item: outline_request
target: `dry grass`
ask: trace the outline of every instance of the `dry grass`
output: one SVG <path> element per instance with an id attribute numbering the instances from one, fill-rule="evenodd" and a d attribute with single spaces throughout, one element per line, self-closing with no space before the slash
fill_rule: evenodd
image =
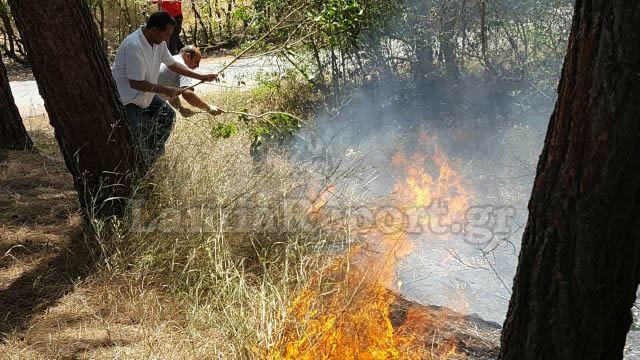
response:
<path id="1" fill-rule="evenodd" d="M 45 258 L 56 255 L 59 249 L 67 244 L 78 225 L 77 204 L 76 195 L 69 175 L 59 154 L 42 151 L 36 152 L 0 151 L 0 290 L 7 288 L 12 281 L 33 268 Z M 55 144 L 45 119 L 39 117 L 25 119 L 38 149 Z"/>
<path id="2" fill-rule="evenodd" d="M 314 226 L 307 218 L 305 208 L 299 208 L 293 199 L 306 196 L 310 185 L 322 180 L 310 167 L 291 164 L 284 155 L 273 153 L 258 164 L 249 154 L 250 139 L 244 132 L 230 139 L 216 140 L 208 133 L 216 121 L 234 121 L 234 116 L 227 115 L 213 119 L 203 114 L 189 119 L 179 119 L 166 153 L 145 183 L 141 185 L 139 199 L 132 204 L 132 223 L 116 224 L 115 235 L 100 239 L 110 257 L 98 273 L 72 284 L 72 288 L 46 304 L 44 312 L 34 308 L 34 316 L 19 331 L 7 333 L 7 340 L 0 344 L 1 356 L 11 359 L 88 358 L 216 358 L 227 359 L 256 358 L 259 348 L 274 342 L 278 337 L 291 295 L 327 263 L 326 256 L 320 249 L 339 240 L 338 236 Z M 282 97 L 275 96 L 273 91 L 262 88 L 248 93 L 225 94 L 214 100 L 222 107 L 232 109 L 247 108 L 254 112 L 283 108 Z M 44 125 L 42 129 L 31 129 L 40 151 L 55 157 L 55 145 Z M 69 177 L 58 172 L 55 180 L 67 184 L 68 195 L 74 199 Z M 6 276 L 6 285 L 24 275 L 25 269 Z M 55 200 L 50 205 L 68 208 L 68 202 Z M 31 212 L 24 217 L 36 220 L 41 213 Z M 40 255 L 32 267 L 47 260 Z M 51 218 L 53 226 L 60 226 L 60 219 Z M 60 247 L 68 246 L 71 240 L 60 241 Z M 95 223 L 99 233 L 105 224 Z M 43 240 L 54 236 L 50 230 Z M 78 223 L 69 223 L 71 227 L 80 228 Z M 314 185 L 313 189 L 318 192 L 322 186 Z M 15 263 L 6 267 L 16 270 Z M 5 201 L 5 207 L 16 205 Z M 56 208 L 55 213 L 68 213 Z"/>
<path id="3" fill-rule="evenodd" d="M 134 209 L 134 222 L 145 229 L 139 233 L 136 226 L 116 240 L 110 261 L 111 274 L 139 287 L 137 291 L 158 290 L 161 294 L 163 312 L 178 334 L 174 339 L 177 343 L 171 346 L 146 348 L 156 356 L 164 359 L 167 355 L 163 349 L 178 357 L 177 349 L 184 351 L 179 357 L 255 358 L 259 348 L 274 342 L 279 335 L 289 302 L 296 290 L 305 284 L 312 275 L 322 270 L 327 262 L 322 248 L 339 240 L 337 235 L 314 226 L 307 218 L 308 208 L 299 208 L 295 199 L 306 196 L 310 185 L 319 178 L 312 168 L 291 164 L 283 154 L 271 153 L 262 162 L 255 162 L 249 153 L 250 140 L 244 132 L 227 140 L 214 140 L 209 133 L 213 121 L 232 121 L 231 117 L 214 119 L 202 116 L 178 123 L 166 155 L 157 165 L 152 176 L 152 184 L 141 190 L 149 200 Z M 244 94 L 237 93 L 217 101 L 225 108 L 247 107 L 256 112 L 262 111 L 255 101 L 266 107 L 277 106 L 263 93 L 261 98 L 255 92 Z M 185 339 L 191 339 L 192 346 L 180 346 Z M 166 311 L 165 306 L 179 310 Z"/>

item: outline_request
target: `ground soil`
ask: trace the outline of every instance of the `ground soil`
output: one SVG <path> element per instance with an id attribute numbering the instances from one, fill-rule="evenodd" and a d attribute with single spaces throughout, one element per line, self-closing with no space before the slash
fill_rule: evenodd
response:
<path id="1" fill-rule="evenodd" d="M 19 63 L 12 59 L 8 58 L 3 58 L 2 60 L 7 70 L 8 77 L 9 81 L 21 81 L 34 80 L 33 73 L 32 75 L 31 69 L 23 64 Z"/>
<path id="2" fill-rule="evenodd" d="M 56 286 L 58 282 L 65 282 L 65 277 L 76 276 L 73 262 L 66 259 L 74 248 L 74 244 L 83 240 L 76 196 L 72 183 L 61 157 L 52 143 L 52 134 L 47 130 L 35 130 L 31 132 L 37 147 L 34 151 L 25 152 L 17 151 L 0 151 L 0 320 L 0 333 L 23 326 L 28 317 L 30 309 L 38 307 L 40 302 L 49 302 L 56 291 L 36 291 L 32 283 L 37 280 L 44 286 Z M 45 120 L 28 119 L 34 124 Z M 72 271 L 67 276 L 63 275 L 66 271 Z M 41 128 L 45 129 L 45 122 Z"/>
<path id="3" fill-rule="evenodd" d="M 102 326 L 96 326 L 96 318 L 104 308 L 89 303 L 104 288 L 85 284 L 89 276 L 97 270 L 98 248 L 93 236 L 88 236 L 79 211 L 79 205 L 73 185 L 46 118 L 25 118 L 25 123 L 36 146 L 35 150 L 26 152 L 0 150 L 0 359 L 42 359 L 92 357 L 88 351 L 113 346 L 117 343 L 117 331 L 113 336 Z"/>

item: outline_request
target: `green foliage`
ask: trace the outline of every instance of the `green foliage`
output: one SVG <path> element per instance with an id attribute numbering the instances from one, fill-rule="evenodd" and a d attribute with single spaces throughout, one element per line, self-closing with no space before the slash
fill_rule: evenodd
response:
<path id="1" fill-rule="evenodd" d="M 300 122 L 295 118 L 287 114 L 281 113 L 275 113 L 270 115 L 267 119 L 260 119 L 250 126 L 250 132 L 252 140 L 251 148 L 252 154 L 263 149 L 265 145 L 272 143 L 281 144 L 297 132 L 301 127 Z"/>
<path id="2" fill-rule="evenodd" d="M 280 144 L 296 133 L 301 128 L 301 124 L 297 118 L 285 113 L 274 113 L 264 117 L 257 118 L 250 115 L 247 109 L 242 109 L 238 117 L 238 123 L 243 125 L 247 130 L 252 140 L 251 147 L 251 152 L 260 151 L 267 143 L 275 143 Z M 235 122 L 229 122 L 227 123 L 218 123 L 213 126 L 211 130 L 211 136 L 216 139 L 226 139 L 238 135 L 239 131 L 238 127 Z"/>
<path id="3" fill-rule="evenodd" d="M 234 10 L 233 11 L 232 15 L 234 19 L 247 23 L 251 21 L 253 17 L 251 10 L 248 6 L 240 5 Z"/>
<path id="4" fill-rule="evenodd" d="M 242 123 L 246 125 L 248 125 L 249 124 L 251 119 L 248 114 L 248 110 L 249 111 L 247 108 L 243 108 L 239 111 L 242 113 L 238 115 L 238 120 Z"/>
<path id="5" fill-rule="evenodd" d="M 238 134 L 238 128 L 236 124 L 232 122 L 228 123 L 218 123 L 213 126 L 211 130 L 211 134 L 213 138 L 229 138 Z"/>
<path id="6" fill-rule="evenodd" d="M 237 122 L 226 122 L 216 123 L 211 130 L 211 136 L 215 139 L 226 139 L 235 136 L 239 134 L 239 125 L 245 128 L 251 139 L 251 153 L 262 150 L 266 144 L 281 144 L 296 133 L 301 127 L 300 121 L 295 117 L 286 113 L 275 112 L 264 116 L 257 116 L 250 113 L 246 107 L 237 112 Z"/>
<path id="7" fill-rule="evenodd" d="M 257 87 L 254 92 L 260 93 L 262 92 L 271 93 L 276 92 L 280 90 L 280 74 L 277 72 L 269 72 L 265 73 L 260 73 L 256 76 L 256 80 L 260 86 Z"/>
<path id="8" fill-rule="evenodd" d="M 332 0 L 323 2 L 318 12 L 314 17 L 314 21 L 317 27 L 321 29 L 331 44 L 335 45 L 344 44 L 355 46 L 364 22 L 364 9 L 361 3 L 357 0 Z"/>
<path id="9" fill-rule="evenodd" d="M 470 93 L 482 92 L 504 98 L 522 97 L 518 104 L 534 110 L 553 97 L 554 89 L 564 56 L 573 7 L 570 0 L 549 1 L 533 0 L 498 0 L 484 2 L 484 8 L 470 3 L 445 0 L 372 1 L 368 0 L 331 0 L 312 2 L 306 13 L 308 17 L 296 19 L 304 31 L 288 34 L 288 43 L 295 43 L 296 37 L 304 44 L 293 51 L 289 46 L 280 51 L 286 60 L 318 89 L 329 95 L 332 101 L 329 105 L 335 108 L 358 86 L 386 86 L 382 83 L 397 82 L 404 93 L 418 95 L 422 104 L 444 104 L 432 106 L 436 112 L 451 114 L 464 109 L 479 109 L 479 103 L 472 103 L 474 96 L 464 96 L 458 91 L 474 86 L 478 87 Z M 416 99 L 408 99 L 408 103 L 417 104 Z M 478 110 L 481 116 L 488 111 Z"/>

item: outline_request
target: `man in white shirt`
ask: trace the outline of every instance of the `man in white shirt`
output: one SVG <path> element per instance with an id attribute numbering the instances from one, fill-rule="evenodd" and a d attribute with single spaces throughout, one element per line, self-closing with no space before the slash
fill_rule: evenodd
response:
<path id="1" fill-rule="evenodd" d="M 169 137 L 175 118 L 175 111 L 162 99 L 156 94 L 161 93 L 171 98 L 179 95 L 181 91 L 178 87 L 158 85 L 159 70 L 162 63 L 178 74 L 200 80 L 211 81 L 217 78 L 217 74 L 200 74 L 175 61 L 167 48 L 166 41 L 170 38 L 176 24 L 175 20 L 167 12 L 156 12 L 150 16 L 145 26 L 137 30 L 125 38 L 119 47 L 112 68 L 112 73 L 122 102 L 125 107 L 129 125 L 143 153 L 147 170 L 164 151 L 165 143 Z"/>
<path id="2" fill-rule="evenodd" d="M 159 85 L 174 87 L 185 88 L 192 85 L 192 79 L 188 77 L 178 74 L 162 63 L 160 70 L 158 81 Z M 202 57 L 200 50 L 193 45 L 189 45 L 182 48 L 179 54 L 172 57 L 176 62 L 186 66 L 192 70 L 198 68 Z M 191 105 L 195 107 L 203 110 L 215 116 L 221 114 L 222 110 L 215 106 L 207 104 L 197 95 L 193 89 L 186 89 L 181 92 L 182 97 Z M 191 116 L 195 113 L 190 109 L 183 106 L 178 95 L 168 100 L 173 107 L 180 112 L 182 116 L 187 117 Z"/>

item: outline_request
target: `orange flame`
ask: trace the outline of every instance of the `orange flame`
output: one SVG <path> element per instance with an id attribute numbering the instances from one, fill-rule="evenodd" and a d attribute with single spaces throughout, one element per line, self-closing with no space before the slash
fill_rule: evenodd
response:
<path id="1" fill-rule="evenodd" d="M 331 197 L 335 190 L 335 185 L 331 185 L 321 191 L 319 195 L 315 196 L 312 189 L 310 188 L 307 195 L 309 198 L 313 199 L 311 209 L 309 209 L 309 214 L 316 214 L 320 212 L 325 206 L 328 201 Z"/>
<path id="2" fill-rule="evenodd" d="M 439 225 L 450 225 L 464 213 L 469 205 L 469 194 L 463 185 L 462 177 L 437 145 L 434 138 L 421 133 L 420 140 L 434 149 L 431 157 L 419 153 L 409 157 L 401 153 L 395 154 L 390 161 L 392 165 L 402 170 L 402 178 L 394 185 L 393 208 L 379 211 L 374 228 L 358 229 L 366 235 L 363 242 L 351 250 L 346 258 L 331 267 L 330 272 L 316 278 L 293 302 L 288 310 L 290 321 L 285 327 L 282 338 L 262 354 L 269 360 L 292 359 L 448 359 L 457 354 L 455 341 L 445 344 L 437 349 L 436 355 L 417 342 L 415 335 L 425 331 L 431 320 L 416 312 L 410 311 L 400 331 L 392 326 L 390 307 L 397 299 L 397 295 L 387 289 L 397 290 L 396 265 L 413 251 L 414 246 L 410 236 L 410 223 L 406 221 L 406 214 L 414 215 L 420 211 L 434 206 L 436 200 L 446 202 L 446 213 L 440 214 Z M 320 218 L 324 207 L 335 188 L 331 187 L 320 193 L 313 203 L 307 216 L 314 222 Z M 427 223 L 433 220 L 431 216 L 427 216 Z"/>
<path id="3" fill-rule="evenodd" d="M 296 317 L 296 322 L 302 324 L 302 329 L 297 329 L 295 325 L 291 325 L 280 345 L 285 344 L 284 352 L 269 353 L 266 358 L 271 360 L 280 359 L 416 359 L 420 357 L 412 356 L 408 348 L 411 339 L 396 336 L 389 315 L 389 307 L 396 297 L 383 287 L 366 285 L 349 296 L 346 292 L 346 287 L 340 289 L 338 293 L 323 296 L 314 291 L 306 290 L 293 302 L 290 312 Z"/>

